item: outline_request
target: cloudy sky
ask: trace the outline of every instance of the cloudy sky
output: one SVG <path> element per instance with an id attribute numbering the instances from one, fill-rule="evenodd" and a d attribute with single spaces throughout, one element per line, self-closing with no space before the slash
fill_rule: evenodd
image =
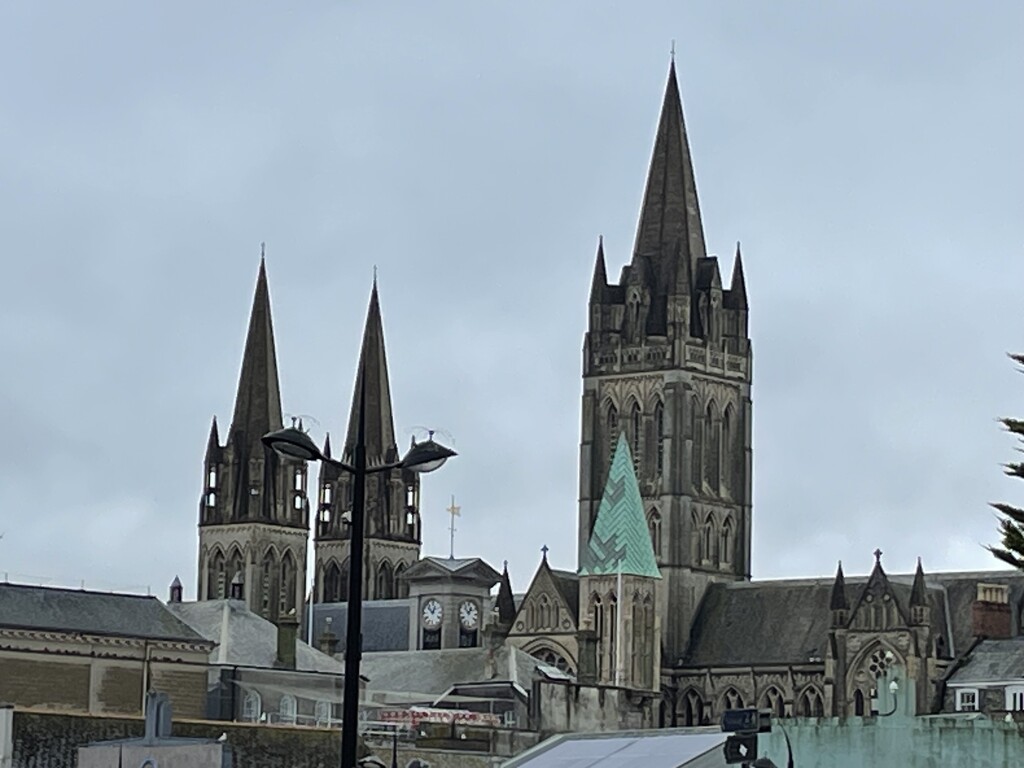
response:
<path id="1" fill-rule="evenodd" d="M 462 508 L 455 552 L 509 563 L 516 589 L 524 589 L 545 543 L 558 566 L 574 567 L 581 352 L 595 242 L 603 234 L 612 275 L 629 259 L 673 38 L 709 250 L 730 263 L 735 241 L 743 243 L 755 354 L 755 577 L 786 576 L 865 571 L 880 546 L 888 568 L 973 569 L 994 565 L 981 544 L 995 540 L 990 500 L 1024 501 L 1024 485 L 1001 477 L 999 464 L 1015 455 L 995 416 L 1024 413 L 1024 381 L 1004 355 L 1024 348 L 1024 153 L 1023 7 L 1019 3 L 859 2 L 549 3 L 93 3 L 7 3 L 0 7 L 0 413 L 0 568 L 13 580 L 163 592 L 177 573 L 193 594 L 202 458 L 211 416 L 229 420 L 261 244 L 265 240 L 285 411 L 305 415 L 314 435 L 343 432 L 373 267 L 378 268 L 399 439 L 424 424 L 446 431 L 462 455 L 424 483 L 425 551 L 448 554 L 446 505 L 453 492 Z"/>

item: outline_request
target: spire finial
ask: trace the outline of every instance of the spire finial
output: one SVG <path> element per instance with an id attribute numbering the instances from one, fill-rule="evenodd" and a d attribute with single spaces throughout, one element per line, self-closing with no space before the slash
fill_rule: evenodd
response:
<path id="1" fill-rule="evenodd" d="M 549 550 L 549 548 L 546 544 L 541 547 L 541 548 L 543 559 L 546 563 L 547 558 L 547 554 Z"/>
<path id="2" fill-rule="evenodd" d="M 261 260 L 262 262 L 265 258 L 265 242 L 261 242 Z"/>
<path id="3" fill-rule="evenodd" d="M 879 548 L 876 548 L 876 549 L 873 553 L 876 559 L 876 565 L 880 565 L 880 560 L 883 553 Z"/>
<path id="4" fill-rule="evenodd" d="M 373 284 L 374 288 L 376 288 L 377 282 L 377 273 L 378 269 L 376 264 L 373 267 Z"/>
<path id="5" fill-rule="evenodd" d="M 672 39 L 671 44 L 671 49 L 670 54 L 672 63 L 674 63 L 675 59 L 675 39 Z"/>
<path id="6" fill-rule="evenodd" d="M 508 569 L 508 563 L 507 559 L 503 561 L 503 569 L 506 573 Z"/>

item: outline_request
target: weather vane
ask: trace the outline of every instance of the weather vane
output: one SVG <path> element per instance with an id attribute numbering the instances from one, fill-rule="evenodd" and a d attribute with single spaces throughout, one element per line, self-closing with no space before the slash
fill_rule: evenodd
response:
<path id="1" fill-rule="evenodd" d="M 456 506 L 454 494 L 451 498 L 451 505 L 447 510 L 451 517 L 450 528 L 450 559 L 454 559 L 454 539 L 456 530 L 455 523 L 455 518 L 460 516 L 461 506 Z"/>

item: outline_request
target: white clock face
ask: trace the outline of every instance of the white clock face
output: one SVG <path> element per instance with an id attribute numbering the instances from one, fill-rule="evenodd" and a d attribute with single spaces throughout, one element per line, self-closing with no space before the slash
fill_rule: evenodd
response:
<path id="1" fill-rule="evenodd" d="M 470 601 L 466 601 L 461 604 L 459 612 L 460 620 L 463 626 L 467 629 L 474 629 L 477 625 L 479 613 L 476 605 Z"/>
<path id="2" fill-rule="evenodd" d="M 440 625 L 443 617 L 443 610 L 441 604 L 435 599 L 430 599 L 425 604 L 423 610 L 423 622 L 426 627 L 431 628 L 435 628 Z"/>

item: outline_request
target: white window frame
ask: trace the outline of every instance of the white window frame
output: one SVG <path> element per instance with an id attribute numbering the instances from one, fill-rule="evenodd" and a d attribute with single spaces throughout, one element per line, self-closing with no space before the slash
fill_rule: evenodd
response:
<path id="1" fill-rule="evenodd" d="M 262 702 L 260 694 L 255 691 L 248 691 L 245 696 L 243 706 L 243 721 L 250 722 L 258 722 L 262 714 Z"/>
<path id="2" fill-rule="evenodd" d="M 297 720 L 297 701 L 294 695 L 290 694 L 284 694 L 281 698 L 279 704 L 279 721 L 286 724 L 295 724 Z"/>
<path id="3" fill-rule="evenodd" d="M 1005 693 L 1005 708 L 1009 711 L 1024 711 L 1024 684 L 1019 685 L 1012 685 L 1008 686 L 1004 689 Z"/>
<path id="4" fill-rule="evenodd" d="M 956 711 L 961 712 L 975 712 L 980 711 L 980 703 L 979 690 L 976 688 L 958 688 L 956 691 Z M 973 697 L 973 701 L 969 703 L 965 703 L 965 698 Z"/>

